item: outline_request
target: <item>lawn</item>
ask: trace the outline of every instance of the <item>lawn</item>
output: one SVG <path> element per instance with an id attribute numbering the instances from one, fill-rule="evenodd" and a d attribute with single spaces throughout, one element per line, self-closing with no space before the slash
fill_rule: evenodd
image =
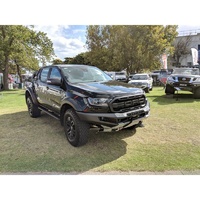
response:
<path id="1" fill-rule="evenodd" d="M 154 171 L 177 170 L 196 170 L 200 169 L 200 125 L 199 121 L 200 115 L 200 100 L 192 99 L 192 94 L 185 92 L 181 92 L 175 96 L 166 96 L 162 87 L 155 87 L 147 96 L 151 105 L 151 114 L 149 118 L 143 122 L 144 126 L 135 130 L 123 130 L 118 132 L 106 133 L 102 133 L 90 132 L 88 143 L 84 146 L 77 148 L 71 146 L 67 141 L 64 134 L 63 128 L 58 121 L 44 113 L 40 118 L 30 118 L 28 114 L 24 96 L 24 90 L 16 90 L 1 92 L 0 97 L 0 173 L 13 172 L 77 172 L 96 171 L 100 172 L 107 171 Z"/>

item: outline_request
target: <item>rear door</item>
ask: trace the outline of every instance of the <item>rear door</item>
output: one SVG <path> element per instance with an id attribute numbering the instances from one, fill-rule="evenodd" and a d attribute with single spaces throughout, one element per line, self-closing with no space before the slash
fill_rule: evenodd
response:
<path id="1" fill-rule="evenodd" d="M 37 96 L 37 99 L 40 104 L 45 107 L 49 106 L 48 105 L 47 96 L 48 95 L 47 88 L 47 81 L 50 70 L 50 67 L 45 67 L 41 69 L 39 73 L 36 81 L 35 82 L 35 88 Z"/>
<path id="2" fill-rule="evenodd" d="M 47 98 L 48 104 L 48 108 L 49 106 L 51 110 L 57 113 L 61 112 L 60 111 L 61 103 L 61 98 L 64 94 L 65 96 L 65 92 L 60 86 L 56 85 L 48 84 L 48 82 L 53 79 L 57 79 L 61 81 L 62 79 L 60 71 L 57 67 L 52 67 L 49 74 L 49 80 L 48 79 L 47 84 L 48 100 Z"/>

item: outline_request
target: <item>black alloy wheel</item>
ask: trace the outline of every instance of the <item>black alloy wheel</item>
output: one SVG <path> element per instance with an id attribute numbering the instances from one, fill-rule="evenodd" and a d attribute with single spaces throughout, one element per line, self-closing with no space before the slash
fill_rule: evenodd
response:
<path id="1" fill-rule="evenodd" d="M 80 120 L 78 116 L 74 110 L 75 109 L 67 109 L 64 116 L 64 126 L 65 134 L 67 138 L 68 141 L 71 145 L 76 147 L 81 146 L 87 143 L 88 139 L 89 129 L 89 124 L 85 122 Z"/>
<path id="2" fill-rule="evenodd" d="M 70 142 L 73 142 L 75 140 L 76 136 L 75 129 L 75 125 L 73 120 L 71 116 L 67 116 L 66 121 L 66 131 L 67 137 Z"/>

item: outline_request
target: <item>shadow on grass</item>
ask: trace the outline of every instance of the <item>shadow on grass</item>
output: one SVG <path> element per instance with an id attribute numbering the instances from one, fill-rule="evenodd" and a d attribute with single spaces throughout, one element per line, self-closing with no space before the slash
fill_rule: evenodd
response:
<path id="1" fill-rule="evenodd" d="M 81 147 L 76 148 L 70 145 L 66 139 L 63 127 L 61 126 L 59 121 L 45 114 L 38 118 L 30 118 L 27 111 L 9 114 L 0 115 L 0 124 L 3 124 L 0 134 L 0 158 L 0 173 L 19 172 L 23 173 L 30 172 L 84 172 L 104 165 L 113 162 L 126 154 L 127 143 L 123 139 L 128 137 L 132 137 L 136 132 L 136 130 L 125 130 L 117 132 L 103 133 L 95 133 L 94 131 L 90 131 L 88 143 Z"/>

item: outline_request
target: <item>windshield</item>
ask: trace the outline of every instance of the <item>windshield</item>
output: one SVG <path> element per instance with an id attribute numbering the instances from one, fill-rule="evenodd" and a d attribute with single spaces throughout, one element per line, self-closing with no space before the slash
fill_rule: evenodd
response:
<path id="1" fill-rule="evenodd" d="M 174 69 L 172 74 L 176 74 L 189 75 L 199 75 L 199 69 L 197 68 L 176 68 Z"/>
<path id="2" fill-rule="evenodd" d="M 148 80 L 148 79 L 147 75 L 133 75 L 132 78 L 132 80 Z"/>
<path id="3" fill-rule="evenodd" d="M 122 72 L 116 72 L 115 75 L 121 75 L 125 76 L 126 74 Z"/>
<path id="4" fill-rule="evenodd" d="M 66 67 L 62 67 L 61 69 L 63 72 L 68 81 L 72 83 L 82 83 L 91 82 L 95 82 L 108 81 L 113 79 L 108 75 L 99 69 L 95 67 L 89 66 L 68 66 Z"/>

